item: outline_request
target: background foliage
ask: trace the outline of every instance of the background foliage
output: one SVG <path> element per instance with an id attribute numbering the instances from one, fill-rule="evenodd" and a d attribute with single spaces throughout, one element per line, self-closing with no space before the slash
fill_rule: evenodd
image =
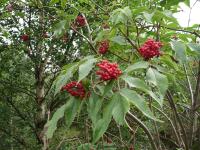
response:
<path id="1" fill-rule="evenodd" d="M 0 149 L 4 150 L 11 149 L 42 149 L 46 150 L 65 149 L 134 149 L 138 150 L 145 149 L 169 150 L 174 149 L 198 150 L 200 142 L 199 114 L 200 102 L 199 94 L 200 88 L 200 49 L 199 40 L 200 36 L 199 25 L 182 28 L 172 14 L 179 11 L 178 3 L 182 2 L 191 7 L 189 0 L 151 0 L 147 1 L 137 0 L 79 0 L 75 1 L 69 0 L 11 0 L 0 0 L 0 7 L 0 109 Z M 117 62 L 123 74 L 116 80 L 101 82 L 95 72 L 99 68 L 95 65 L 103 59 L 107 59 L 112 62 Z M 161 50 L 162 56 L 145 61 L 138 52 L 139 48 L 148 38 L 152 38 L 163 43 Z M 59 91 L 65 84 L 74 80 L 82 82 L 91 95 L 82 100 L 73 97 L 66 92 Z M 98 54 L 98 43 L 106 39 L 110 41 L 109 51 L 103 55 Z M 74 24 L 76 17 L 81 14 L 86 17 L 86 26 L 76 28 Z M 22 35 L 29 35 L 29 40 L 24 42 L 21 38 Z M 7 9 L 10 5 L 12 10 Z"/>

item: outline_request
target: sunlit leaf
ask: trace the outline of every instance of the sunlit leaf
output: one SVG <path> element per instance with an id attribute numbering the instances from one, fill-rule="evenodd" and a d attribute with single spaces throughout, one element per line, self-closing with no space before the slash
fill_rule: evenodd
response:
<path id="1" fill-rule="evenodd" d="M 148 94 L 160 104 L 161 107 L 163 103 L 163 99 L 156 96 L 156 94 L 152 92 L 150 87 L 143 81 L 141 79 L 128 76 L 122 76 L 122 79 L 131 87 L 137 88 L 143 91 Z"/>
<path id="2" fill-rule="evenodd" d="M 129 111 L 130 107 L 129 102 L 125 99 L 119 94 L 118 93 L 113 96 L 113 100 L 115 103 L 112 113 L 113 117 L 117 123 L 117 124 L 121 125 L 125 124 L 125 116 L 128 111 Z"/>
<path id="3" fill-rule="evenodd" d="M 171 46 L 174 51 L 175 51 L 175 55 L 177 59 L 182 61 L 184 63 L 186 60 L 186 47 L 182 42 L 178 41 L 175 41 L 175 40 L 171 42 Z"/>
<path id="4" fill-rule="evenodd" d="M 85 59 L 87 60 L 83 62 L 79 67 L 79 81 L 80 81 L 86 77 L 90 72 L 93 68 L 94 67 L 94 63 L 97 62 L 97 59 L 92 57 L 92 58 Z"/>
<path id="5" fill-rule="evenodd" d="M 161 121 L 155 117 L 148 106 L 143 97 L 138 94 L 135 91 L 125 88 L 120 90 L 120 94 L 125 98 L 131 103 L 137 107 L 143 114 L 149 118 L 150 118 L 156 121 Z"/>
<path id="6" fill-rule="evenodd" d="M 55 95 L 61 90 L 61 89 L 69 80 L 73 75 L 74 71 L 76 71 L 77 67 L 78 67 L 76 63 L 72 63 L 74 64 L 70 64 L 63 67 L 63 69 L 60 74 L 56 79 L 54 82 L 53 86 L 51 86 L 55 88 L 54 96 Z"/>
<path id="7" fill-rule="evenodd" d="M 168 81 L 167 77 L 163 74 L 162 74 L 155 69 L 151 68 L 149 68 L 146 74 L 147 78 L 148 81 L 152 83 L 156 86 L 157 86 L 158 89 L 160 94 L 161 94 L 162 98 L 165 96 L 166 91 L 168 87 Z"/>
<path id="8" fill-rule="evenodd" d="M 67 104 L 64 104 L 64 105 L 57 109 L 57 110 L 54 114 L 51 120 L 49 122 L 48 121 L 46 125 L 47 129 L 46 135 L 48 139 L 52 138 L 54 133 L 57 128 L 57 124 L 58 120 L 62 118 L 64 115 L 64 113 L 67 107 Z"/>
<path id="9" fill-rule="evenodd" d="M 145 69 L 149 67 L 149 66 L 148 62 L 144 61 L 139 61 L 141 62 L 137 62 L 132 65 L 128 66 L 126 70 L 124 71 L 127 73 L 128 73 L 137 69 Z"/>
<path id="10" fill-rule="evenodd" d="M 79 99 L 77 99 L 73 97 L 67 102 L 67 104 L 65 112 L 65 118 L 66 126 L 68 129 L 71 125 L 75 117 L 77 112 L 78 112 L 81 102 L 81 100 Z"/>

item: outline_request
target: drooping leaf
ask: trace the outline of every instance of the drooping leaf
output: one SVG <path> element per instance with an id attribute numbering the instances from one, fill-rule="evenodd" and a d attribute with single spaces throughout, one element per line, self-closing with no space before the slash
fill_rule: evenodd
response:
<path id="1" fill-rule="evenodd" d="M 127 45 L 126 39 L 124 37 L 120 36 L 116 36 L 114 37 L 110 40 L 120 45 Z"/>
<path id="2" fill-rule="evenodd" d="M 130 107 L 129 102 L 125 99 L 119 94 L 118 93 L 113 96 L 113 100 L 115 103 L 112 113 L 113 117 L 118 124 L 121 125 L 125 124 L 125 116 L 128 111 L 129 111 Z"/>
<path id="3" fill-rule="evenodd" d="M 138 94 L 136 94 L 138 93 L 134 91 L 126 88 L 124 88 L 120 90 L 120 94 L 125 98 L 131 103 L 137 107 L 143 114 L 149 118 L 150 118 L 156 121 L 161 121 L 155 117 L 148 106 L 143 97 Z"/>
<path id="4" fill-rule="evenodd" d="M 71 125 L 75 117 L 77 112 L 78 112 L 81 102 L 81 100 L 79 99 L 77 99 L 73 97 L 71 97 L 71 98 L 67 103 L 66 109 L 65 112 L 65 120 L 67 128 L 69 128 Z"/>
<path id="5" fill-rule="evenodd" d="M 125 71 L 127 73 L 128 73 L 137 69 L 144 69 L 148 68 L 149 65 L 148 62 L 144 61 L 139 61 L 141 62 L 134 63 L 134 64 L 127 67 Z"/>
<path id="6" fill-rule="evenodd" d="M 102 102 L 103 102 L 101 98 L 100 100 L 100 97 L 94 93 L 92 93 L 89 99 L 88 104 L 87 111 L 88 109 L 88 114 L 91 120 L 92 120 L 92 124 L 95 126 L 97 122 L 97 120 L 101 119 L 100 118 L 100 116 L 99 111 L 101 110 Z"/>
<path id="7" fill-rule="evenodd" d="M 52 87 L 56 88 L 55 89 L 54 95 L 56 95 L 61 89 L 68 81 L 73 75 L 73 74 L 76 70 L 78 66 L 77 65 L 76 63 L 72 63 L 74 64 L 70 64 L 63 67 L 63 69 L 60 74 L 56 79 Z"/>
<path id="8" fill-rule="evenodd" d="M 128 7 L 124 7 L 121 11 L 127 18 L 128 19 L 132 20 L 132 13 L 129 7 L 127 6 Z"/>
<path id="9" fill-rule="evenodd" d="M 64 104 L 64 105 L 57 109 L 57 110 L 54 114 L 51 120 L 49 122 L 48 121 L 46 125 L 47 129 L 46 135 L 48 139 L 52 138 L 52 137 L 54 133 L 57 128 L 57 124 L 58 120 L 62 118 L 64 115 L 65 109 L 66 111 L 67 104 Z"/>
<path id="10" fill-rule="evenodd" d="M 103 96 L 104 96 L 111 91 L 115 82 L 116 81 L 112 80 L 108 82 L 104 88 Z"/>
<path id="11" fill-rule="evenodd" d="M 122 76 L 122 79 L 127 83 L 128 83 L 129 86 L 132 87 L 138 88 L 144 90 L 144 91 L 149 90 L 151 89 L 145 84 L 145 82 L 138 78 L 133 77 L 129 76 Z"/>
<path id="12" fill-rule="evenodd" d="M 94 66 L 94 63 L 97 62 L 97 59 L 93 57 L 91 58 L 85 59 L 87 60 L 83 62 L 79 67 L 79 81 L 80 81 L 88 75 Z"/>
<path id="13" fill-rule="evenodd" d="M 152 22 L 152 18 L 154 14 L 154 13 L 143 12 L 143 15 L 147 22 L 151 23 Z"/>
<path id="14" fill-rule="evenodd" d="M 173 12 L 172 12 L 169 10 L 165 10 L 161 11 L 157 10 L 156 9 L 155 14 L 152 19 L 154 21 L 159 21 L 164 20 L 172 22 L 176 25 L 178 25 L 177 19 L 173 16 Z"/>
<path id="15" fill-rule="evenodd" d="M 160 94 L 161 94 L 160 97 L 163 98 L 165 94 L 168 87 L 168 81 L 167 77 L 163 74 L 162 74 L 155 69 L 151 68 L 149 68 L 146 74 L 147 80 L 152 83 L 156 86 L 157 86 L 158 89 Z"/>
<path id="16" fill-rule="evenodd" d="M 200 44 L 194 43 L 190 43 L 188 44 L 187 44 L 189 48 L 193 51 L 200 53 Z"/>
<path id="17" fill-rule="evenodd" d="M 61 36 L 64 31 L 66 28 L 66 27 L 68 24 L 67 25 L 68 21 L 66 20 L 61 20 L 61 21 L 56 24 L 55 23 L 54 30 L 54 36 L 58 36 L 57 37 Z"/>
<path id="18" fill-rule="evenodd" d="M 163 99 L 157 97 L 155 93 L 152 92 L 149 86 L 147 86 L 145 82 L 138 78 L 136 78 L 128 76 L 122 76 L 122 79 L 131 87 L 137 88 L 147 93 L 148 94 L 160 104 L 161 107 L 163 103 Z"/>
<path id="19" fill-rule="evenodd" d="M 171 43 L 171 46 L 174 51 L 175 51 L 175 55 L 178 60 L 182 60 L 181 61 L 183 64 L 186 60 L 186 47 L 182 42 L 173 40 Z"/>
<path id="20" fill-rule="evenodd" d="M 112 117 L 112 113 L 115 103 L 115 101 L 114 100 L 110 100 L 109 103 L 108 103 L 103 111 L 103 117 L 99 120 L 97 122 L 93 129 L 93 143 L 95 143 L 99 140 L 106 131 L 108 127 Z"/>
<path id="21" fill-rule="evenodd" d="M 103 119 L 103 118 L 99 120 L 98 120 L 96 124 L 96 125 L 93 130 L 94 130 L 93 133 L 93 142 L 91 143 L 96 143 L 102 136 L 106 131 L 108 127 L 111 120 L 111 118 L 107 119 Z"/>
<path id="22" fill-rule="evenodd" d="M 111 22 L 115 25 L 119 23 L 123 23 L 126 24 L 129 22 L 127 21 L 132 21 L 132 13 L 129 7 L 126 7 L 122 9 L 120 8 L 119 8 L 113 11 L 110 18 Z"/>

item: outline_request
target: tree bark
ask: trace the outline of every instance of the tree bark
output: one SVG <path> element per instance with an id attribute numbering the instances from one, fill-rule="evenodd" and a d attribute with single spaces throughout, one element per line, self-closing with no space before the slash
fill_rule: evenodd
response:
<path id="1" fill-rule="evenodd" d="M 35 71 L 36 89 L 36 102 L 38 107 L 37 109 L 37 113 L 35 117 L 35 124 L 37 131 L 37 133 L 40 139 L 40 141 L 43 145 L 43 150 L 48 150 L 47 141 L 44 134 L 45 134 L 44 127 L 45 124 L 47 119 L 46 118 L 46 105 L 44 99 L 45 93 L 44 95 L 45 89 L 44 85 L 45 83 L 44 68 L 44 64 L 41 64 L 35 67 Z"/>

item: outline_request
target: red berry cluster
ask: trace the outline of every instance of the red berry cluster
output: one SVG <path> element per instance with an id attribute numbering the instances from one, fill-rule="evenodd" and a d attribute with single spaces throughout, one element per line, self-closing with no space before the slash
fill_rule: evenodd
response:
<path id="1" fill-rule="evenodd" d="M 25 34 L 23 35 L 22 35 L 20 39 L 24 41 L 25 42 L 29 40 L 29 36 Z"/>
<path id="2" fill-rule="evenodd" d="M 160 42 L 158 42 L 152 39 L 148 39 L 139 49 L 139 51 L 142 57 L 146 60 L 148 60 L 156 56 L 160 56 L 160 54 L 161 54 L 159 50 L 162 46 L 162 43 Z"/>
<path id="3" fill-rule="evenodd" d="M 71 94 L 73 96 L 77 97 L 84 98 L 86 94 L 86 92 L 81 82 L 79 83 L 75 81 L 73 81 L 69 83 L 64 86 L 63 86 L 61 90 L 65 90 Z"/>
<path id="4" fill-rule="evenodd" d="M 84 17 L 85 16 L 80 15 L 78 16 L 77 16 L 76 20 L 76 24 L 81 27 L 85 26 L 86 25 L 86 21 Z"/>
<path id="5" fill-rule="evenodd" d="M 104 54 L 108 51 L 109 47 L 109 41 L 107 40 L 103 40 L 105 41 L 101 41 L 100 44 L 98 51 L 100 54 Z"/>
<path id="6" fill-rule="evenodd" d="M 122 74 L 122 71 L 118 68 L 118 64 L 116 63 L 110 63 L 110 62 L 106 60 L 102 60 L 101 62 L 96 65 L 101 69 L 97 71 L 96 74 L 100 76 L 100 79 L 105 81 L 109 80 L 116 79 Z"/>

